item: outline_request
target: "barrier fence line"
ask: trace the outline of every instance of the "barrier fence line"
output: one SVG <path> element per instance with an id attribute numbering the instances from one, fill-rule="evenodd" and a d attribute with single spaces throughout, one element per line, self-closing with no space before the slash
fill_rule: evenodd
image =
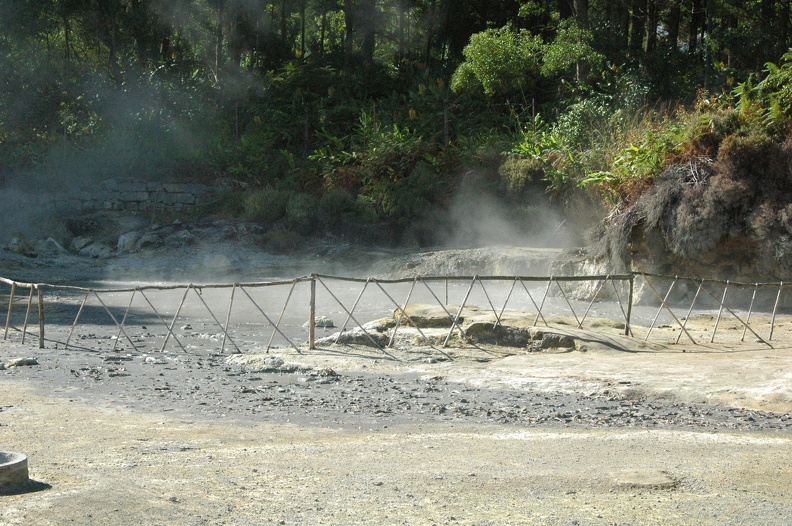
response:
<path id="1" fill-rule="evenodd" d="M 217 327 L 222 335 L 221 353 L 229 342 L 237 353 L 242 352 L 231 332 L 231 321 L 237 288 L 247 297 L 272 330 L 267 343 L 267 353 L 273 346 L 275 337 L 279 335 L 299 353 L 301 347 L 282 328 L 297 286 L 306 282 L 310 284 L 308 312 L 308 349 L 316 349 L 317 282 L 347 316 L 335 339 L 338 344 L 351 321 L 375 347 L 390 357 L 386 349 L 394 345 L 397 332 L 405 323 L 415 328 L 423 341 L 434 349 L 432 342 L 406 310 L 420 281 L 449 318 L 450 327 L 442 343 L 443 348 L 447 347 L 456 330 L 464 341 L 469 340 L 462 326 L 462 313 L 476 302 L 484 301 L 483 308 L 494 316 L 493 329 L 499 326 L 519 282 L 536 311 L 533 326 L 540 322 L 550 326 L 543 312 L 554 283 L 557 290 L 553 297 L 560 298 L 580 330 L 609 282 L 624 319 L 624 335 L 632 335 L 631 325 L 634 308 L 635 279 L 639 277 L 660 304 L 648 328 L 644 341 L 648 341 L 662 313 L 666 312 L 680 330 L 674 342 L 678 344 L 683 333 L 694 344 L 699 344 L 688 329 L 688 322 L 703 291 L 717 306 L 717 314 L 708 341 L 714 343 L 724 317 L 728 314 L 742 326 L 741 342 L 749 332 L 760 342 L 770 346 L 784 289 L 791 285 L 784 282 L 748 283 L 644 273 L 585 276 L 419 276 L 391 279 L 360 278 L 315 274 L 287 280 L 243 283 L 151 285 L 110 289 L 99 289 L 42 283 L 26 283 L 0 277 L 0 283 L 10 287 L 3 340 L 7 340 L 11 329 L 20 330 L 13 325 L 13 308 L 20 289 L 28 289 L 21 339 L 25 344 L 33 310 L 34 295 L 37 303 L 39 348 L 45 348 L 45 292 L 62 293 L 85 293 L 64 342 L 67 349 L 88 303 L 92 297 L 116 328 L 112 351 L 116 351 L 120 338 L 124 338 L 136 352 L 140 351 L 127 327 L 136 297 L 140 295 L 166 331 L 159 352 L 164 352 L 171 336 L 183 352 L 189 352 L 174 330 L 180 317 L 192 317 L 187 306 L 191 288 L 211 320 L 209 326 Z M 354 315 L 371 284 L 382 293 L 398 315 L 387 343 L 380 343 Z M 760 291 L 771 291 L 775 294 L 768 337 L 762 337 L 751 325 Z M 289 285 L 284 303 L 277 316 L 269 315 L 248 290 Z M 168 322 L 146 293 L 152 291 L 183 291 L 177 308 Z M 583 314 L 579 316 L 563 284 L 570 282 L 596 282 L 590 299 L 579 308 Z M 231 289 L 225 323 L 221 322 L 203 292 L 212 289 Z M 686 315 L 680 319 L 670 305 L 676 289 L 684 289 L 677 296 L 686 297 L 689 291 L 681 283 L 693 285 L 696 289 Z M 331 288 L 330 281 L 341 283 L 361 283 L 362 287 L 349 308 Z M 454 309 L 449 307 L 449 284 L 453 282 L 466 284 L 461 304 Z M 501 295 L 493 296 L 485 282 L 511 282 L 502 306 L 495 305 Z M 736 308 L 733 304 L 747 294 L 729 294 L 733 289 L 750 290 L 750 299 L 744 319 L 735 311 L 746 312 L 744 307 Z M 104 295 L 127 294 L 131 295 L 123 307 L 111 306 L 102 299 Z M 388 285 L 410 285 L 403 303 L 397 302 Z M 538 304 L 526 283 L 546 283 L 543 296 Z M 429 284 L 435 282 L 444 285 L 445 302 L 441 300 Z M 624 302 L 618 286 L 616 281 L 627 282 L 628 296 Z M 481 289 L 475 301 L 470 298 L 477 286 Z M 721 284 L 724 290 L 717 294 L 711 289 Z M 661 293 L 660 282 L 671 283 Z"/>

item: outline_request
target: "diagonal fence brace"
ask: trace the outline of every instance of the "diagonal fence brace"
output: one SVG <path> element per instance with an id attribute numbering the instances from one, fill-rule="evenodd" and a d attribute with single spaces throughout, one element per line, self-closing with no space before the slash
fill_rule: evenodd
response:
<path id="1" fill-rule="evenodd" d="M 122 325 L 121 326 L 115 317 L 103 301 L 97 292 L 93 289 L 93 293 L 104 309 L 122 333 L 132 346 L 135 351 L 138 351 L 137 347 L 135 344 L 126 332 Z"/>
<path id="2" fill-rule="evenodd" d="M 290 338 L 282 332 L 280 328 L 274 323 L 258 304 L 250 295 L 245 288 L 241 285 L 239 285 L 239 289 L 246 295 L 257 309 L 282 337 L 300 354 L 302 353 L 298 346 L 296 346 Z"/>
<path id="3" fill-rule="evenodd" d="M 478 275 L 474 276 L 469 288 L 468 289 L 461 305 L 455 316 L 448 334 L 445 339 L 442 347 L 444 348 L 447 347 L 454 330 L 459 324 L 460 317 L 463 310 L 466 304 L 472 290 L 475 284 L 478 279 Z"/>
<path id="4" fill-rule="evenodd" d="M 449 321 L 453 323 L 455 316 L 448 310 L 447 305 L 447 290 L 446 293 L 446 302 L 441 301 L 434 292 L 426 281 L 423 278 L 419 277 L 418 278 L 424 285 L 430 293 L 435 299 L 447 315 L 449 317 Z M 467 338 L 465 331 L 459 326 L 456 327 L 460 332 L 462 338 L 465 339 Z M 447 286 L 447 279 L 446 284 Z"/>
<path id="5" fill-rule="evenodd" d="M 765 340 L 744 321 L 731 309 L 724 303 L 721 303 L 721 307 L 731 314 L 732 316 L 753 334 L 755 335 L 758 341 L 767 345 L 772 348 L 772 344 Z M 711 298 L 717 301 L 719 299 L 705 288 L 701 289 L 711 297 Z M 726 291 L 725 289 L 722 301 L 725 301 Z M 713 340 L 715 333 L 713 330 Z M 717 323 L 716 325 L 716 331 L 717 329 Z"/>
<path id="6" fill-rule="evenodd" d="M 332 292 L 320 277 L 316 276 L 317 281 L 319 281 L 328 293 L 339 305 L 348 315 L 355 323 L 364 333 L 374 345 L 376 347 L 387 354 L 383 348 L 371 335 L 363 326 L 344 305 Z"/>
<path id="7" fill-rule="evenodd" d="M 666 303 L 662 296 L 658 292 L 647 278 L 645 274 L 641 274 L 644 278 L 645 282 L 661 302 L 663 307 L 669 312 L 672 317 L 695 346 L 697 343 L 690 334 L 674 313 Z"/>
<path id="8" fill-rule="evenodd" d="M 154 306 L 149 299 L 141 289 L 140 293 L 160 321 L 165 327 L 168 332 L 174 339 L 184 352 L 187 353 L 187 350 L 178 338 L 173 332 L 171 327 L 170 327 L 165 319 L 161 316 L 159 312 Z"/>
<path id="9" fill-rule="evenodd" d="M 336 338 L 334 343 L 337 345 L 346 328 L 347 324 L 349 323 L 350 319 L 354 319 L 352 314 L 356 309 L 358 304 L 369 284 L 372 278 L 368 278 L 365 282 L 363 287 L 353 303 L 351 310 L 347 311 L 347 317 L 344 323 L 341 327 L 337 337 Z M 332 294 L 324 283 L 322 283 L 325 287 L 325 288 L 338 303 L 341 304 L 340 300 Z M 361 329 L 363 329 L 359 322 L 355 321 Z"/>
<path id="10" fill-rule="evenodd" d="M 225 343 L 226 337 L 240 354 L 242 352 L 227 332 L 226 327 L 223 326 L 217 318 L 202 296 L 202 291 L 201 287 L 193 287 L 194 291 L 214 321 L 220 328 L 223 333 Z"/>

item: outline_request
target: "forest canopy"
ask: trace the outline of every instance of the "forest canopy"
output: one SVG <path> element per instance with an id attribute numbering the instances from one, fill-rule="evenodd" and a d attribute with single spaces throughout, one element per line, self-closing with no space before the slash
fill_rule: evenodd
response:
<path id="1" fill-rule="evenodd" d="M 743 125 L 758 125 L 777 138 L 787 135 L 790 111 L 790 0 L 4 0 L 0 5 L 0 179 L 32 171 L 63 183 L 78 178 L 120 177 L 228 183 L 213 212 L 244 216 L 302 234 L 342 227 L 344 223 L 389 224 L 397 230 L 436 219 L 435 212 L 450 203 L 461 184 L 475 184 L 510 204 L 515 218 L 534 218 L 540 200 L 563 204 L 579 191 L 594 193 L 612 207 L 626 204 L 673 160 L 706 153 L 703 144 L 718 133 L 708 116 L 734 109 Z"/>

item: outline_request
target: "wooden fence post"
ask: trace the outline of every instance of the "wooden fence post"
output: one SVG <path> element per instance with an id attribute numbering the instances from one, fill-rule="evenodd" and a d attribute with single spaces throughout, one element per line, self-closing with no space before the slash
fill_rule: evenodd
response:
<path id="1" fill-rule="evenodd" d="M 309 349 L 311 350 L 315 349 L 316 306 L 316 275 L 312 273 L 310 284 L 311 293 L 310 294 L 310 303 L 309 326 Z"/>
<path id="2" fill-rule="evenodd" d="M 38 305 L 39 327 L 39 349 L 44 349 L 45 329 L 44 309 L 43 296 L 43 287 L 40 285 L 35 285 L 38 293 Z"/>

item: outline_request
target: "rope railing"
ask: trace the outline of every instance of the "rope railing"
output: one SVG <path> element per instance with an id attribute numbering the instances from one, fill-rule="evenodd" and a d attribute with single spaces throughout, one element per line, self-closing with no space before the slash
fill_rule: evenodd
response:
<path id="1" fill-rule="evenodd" d="M 338 312 L 346 318 L 333 339 L 338 344 L 351 326 L 385 355 L 395 343 L 398 332 L 411 325 L 424 345 L 435 346 L 406 308 L 418 295 L 442 309 L 449 321 L 441 347 L 448 347 L 455 332 L 465 341 L 469 340 L 460 322 L 467 308 L 492 313 L 493 329 L 501 325 L 506 309 L 522 301 L 517 310 L 534 309 L 532 324 L 551 326 L 547 316 L 550 307 L 575 320 L 573 326 L 581 330 L 598 302 L 611 302 L 624 319 L 624 335 L 631 336 L 635 309 L 653 303 L 656 309 L 642 340 L 649 341 L 664 312 L 678 330 L 674 344 L 684 335 L 693 345 L 705 340 L 713 343 L 727 315 L 736 321 L 741 331 L 740 342 L 752 333 L 756 341 L 771 345 L 786 282 L 752 283 L 641 273 L 582 276 L 417 276 L 391 279 L 361 278 L 316 274 L 286 280 L 224 283 L 149 285 L 112 288 L 100 288 L 22 282 L 0 277 L 0 287 L 8 286 L 6 317 L 3 340 L 7 340 L 12 329 L 21 333 L 21 344 L 30 336 L 37 336 L 40 349 L 47 340 L 68 347 L 82 347 L 72 341 L 79 327 L 108 323 L 115 328 L 110 351 L 116 351 L 122 341 L 134 351 L 165 352 L 171 340 L 183 353 L 191 353 L 191 340 L 200 337 L 177 330 L 180 320 L 191 328 L 190 321 L 199 320 L 221 340 L 219 347 L 222 354 L 230 344 L 233 352 L 242 352 L 245 338 L 266 342 L 267 353 L 276 345 L 276 339 L 299 353 L 306 347 L 315 350 L 317 339 L 317 311 Z M 375 337 L 360 318 L 365 296 L 368 311 L 372 311 L 370 295 L 381 295 L 374 304 L 380 312 L 386 306 L 396 319 L 386 343 Z M 689 320 L 705 297 L 718 308 L 709 335 L 691 334 Z M 754 324 L 760 295 L 773 306 L 767 336 Z M 48 323 L 60 328 L 68 326 L 68 332 L 47 337 L 45 319 L 46 302 L 58 303 L 58 317 Z M 575 299 L 567 287 L 572 283 L 592 282 L 586 302 Z M 636 278 L 652 300 L 636 303 L 634 295 Z M 696 290 L 689 304 L 680 305 L 679 289 Z M 743 289 L 751 299 L 743 306 L 736 305 L 735 289 Z M 14 325 L 14 306 L 24 303 L 24 318 Z M 34 317 L 34 297 L 37 309 L 38 335 L 28 330 Z M 454 307 L 449 302 L 451 287 L 461 300 Z M 76 308 L 76 316 L 65 321 L 63 312 Z M 299 341 L 304 326 L 308 329 L 307 341 Z M 159 327 L 161 335 L 152 335 L 148 326 Z M 156 347 L 149 346 L 152 336 L 160 339 Z M 246 298 L 247 307 L 241 310 L 239 298 Z M 263 339 L 256 331 L 270 330 Z"/>

